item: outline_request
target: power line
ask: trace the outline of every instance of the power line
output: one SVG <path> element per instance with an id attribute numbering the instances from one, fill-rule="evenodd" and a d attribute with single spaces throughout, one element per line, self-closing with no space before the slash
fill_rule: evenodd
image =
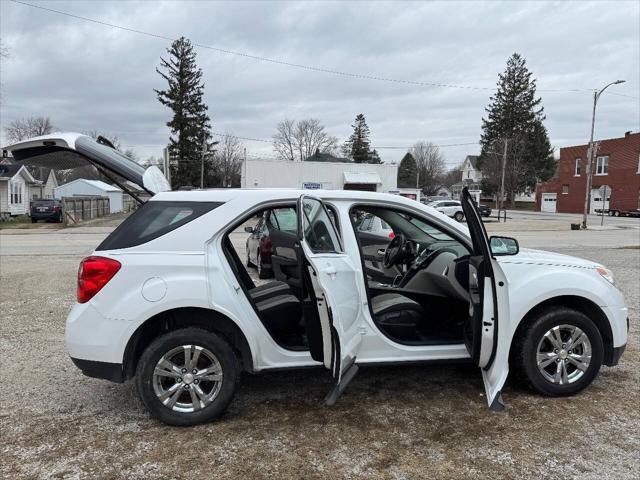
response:
<path id="1" fill-rule="evenodd" d="M 193 42 L 194 46 L 230 55 L 242 57 L 283 66 L 318 72 L 345 77 L 418 86 L 450 88 L 466 90 L 496 91 L 497 87 L 490 87 L 472 86 L 401 79 L 343 71 L 322 67 L 290 62 L 252 54 L 225 49 L 199 43 Z M 10 0 L 15 3 L 53 13 L 129 32 L 169 41 L 174 41 L 175 39 L 165 35 L 148 32 L 103 21 L 66 12 L 18 0 Z M 590 92 L 594 89 L 536 89 L 540 92 Z"/>

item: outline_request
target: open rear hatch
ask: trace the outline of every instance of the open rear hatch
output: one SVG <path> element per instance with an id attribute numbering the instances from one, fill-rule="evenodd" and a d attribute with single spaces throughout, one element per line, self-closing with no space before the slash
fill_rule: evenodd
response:
<path id="1" fill-rule="evenodd" d="M 35 137 L 3 148 L 11 153 L 16 163 L 31 166 L 45 167 L 57 170 L 66 170 L 92 165 L 104 176 L 142 204 L 139 192 L 129 186 L 127 182 L 133 183 L 151 195 L 164 191 L 170 191 L 171 187 L 160 169 L 156 166 L 144 167 L 115 149 L 108 141 L 99 136 L 97 141 L 86 135 L 68 132 Z"/>

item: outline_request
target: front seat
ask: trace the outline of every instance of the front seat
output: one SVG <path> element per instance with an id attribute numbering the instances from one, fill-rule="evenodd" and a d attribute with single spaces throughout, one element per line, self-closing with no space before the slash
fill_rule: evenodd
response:
<path id="1" fill-rule="evenodd" d="M 419 303 L 405 296 L 398 293 L 385 293 L 372 298 L 371 305 L 375 321 L 379 328 L 385 333 L 391 337 L 398 340 L 405 341 L 416 339 L 416 334 L 418 326 L 424 322 L 425 316 L 425 312 Z"/>

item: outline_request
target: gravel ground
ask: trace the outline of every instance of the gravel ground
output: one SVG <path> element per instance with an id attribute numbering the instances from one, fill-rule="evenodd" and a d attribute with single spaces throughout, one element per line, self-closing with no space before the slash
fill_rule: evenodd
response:
<path id="1" fill-rule="evenodd" d="M 561 248 L 556 241 L 554 251 L 590 258 L 612 268 L 630 306 L 631 328 L 630 343 L 619 367 L 604 368 L 593 385 L 573 398 L 553 399 L 533 395 L 510 380 L 502 393 L 508 409 L 498 414 L 487 409 L 479 371 L 471 366 L 410 366 L 363 368 L 334 407 L 326 407 L 321 403 L 331 384 L 328 374 L 321 369 L 244 376 L 238 393 L 225 417 L 214 423 L 193 428 L 171 428 L 149 418 L 130 383 L 121 385 L 82 376 L 67 357 L 64 341 L 64 319 L 74 300 L 76 268 L 79 260 L 102 236 L 77 233 L 66 244 L 62 234 L 50 238 L 67 246 L 66 254 L 54 257 L 48 249 L 31 256 L 27 237 L 0 235 L 0 347 L 1 355 L 0 423 L 2 459 L 0 469 L 1 478 L 186 478 L 197 477 L 234 478 L 566 478 L 640 478 L 640 341 L 640 249 Z"/>

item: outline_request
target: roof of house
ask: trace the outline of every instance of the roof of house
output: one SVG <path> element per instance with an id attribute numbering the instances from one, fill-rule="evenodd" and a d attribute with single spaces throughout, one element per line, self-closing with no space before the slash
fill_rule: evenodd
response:
<path id="1" fill-rule="evenodd" d="M 0 177 L 5 177 L 10 178 L 17 174 L 17 173 L 22 167 L 22 165 L 16 164 L 0 164 Z"/>
<path id="2" fill-rule="evenodd" d="M 305 159 L 305 161 L 328 162 L 350 163 L 352 161 L 347 158 L 340 157 L 336 157 L 329 153 L 316 152 L 315 154 L 310 156 Z"/>
<path id="3" fill-rule="evenodd" d="M 469 161 L 470 165 L 471 163 L 472 168 L 477 169 L 477 164 L 478 156 L 476 155 L 467 155 L 465 159 L 465 161 Z"/>
<path id="4" fill-rule="evenodd" d="M 93 186 L 99 189 L 107 192 L 112 191 L 123 191 L 119 187 L 112 185 L 106 183 L 98 180 L 91 180 L 80 178 L 59 186 L 58 188 L 64 187 L 73 184 L 77 182 L 82 182 Z"/>

